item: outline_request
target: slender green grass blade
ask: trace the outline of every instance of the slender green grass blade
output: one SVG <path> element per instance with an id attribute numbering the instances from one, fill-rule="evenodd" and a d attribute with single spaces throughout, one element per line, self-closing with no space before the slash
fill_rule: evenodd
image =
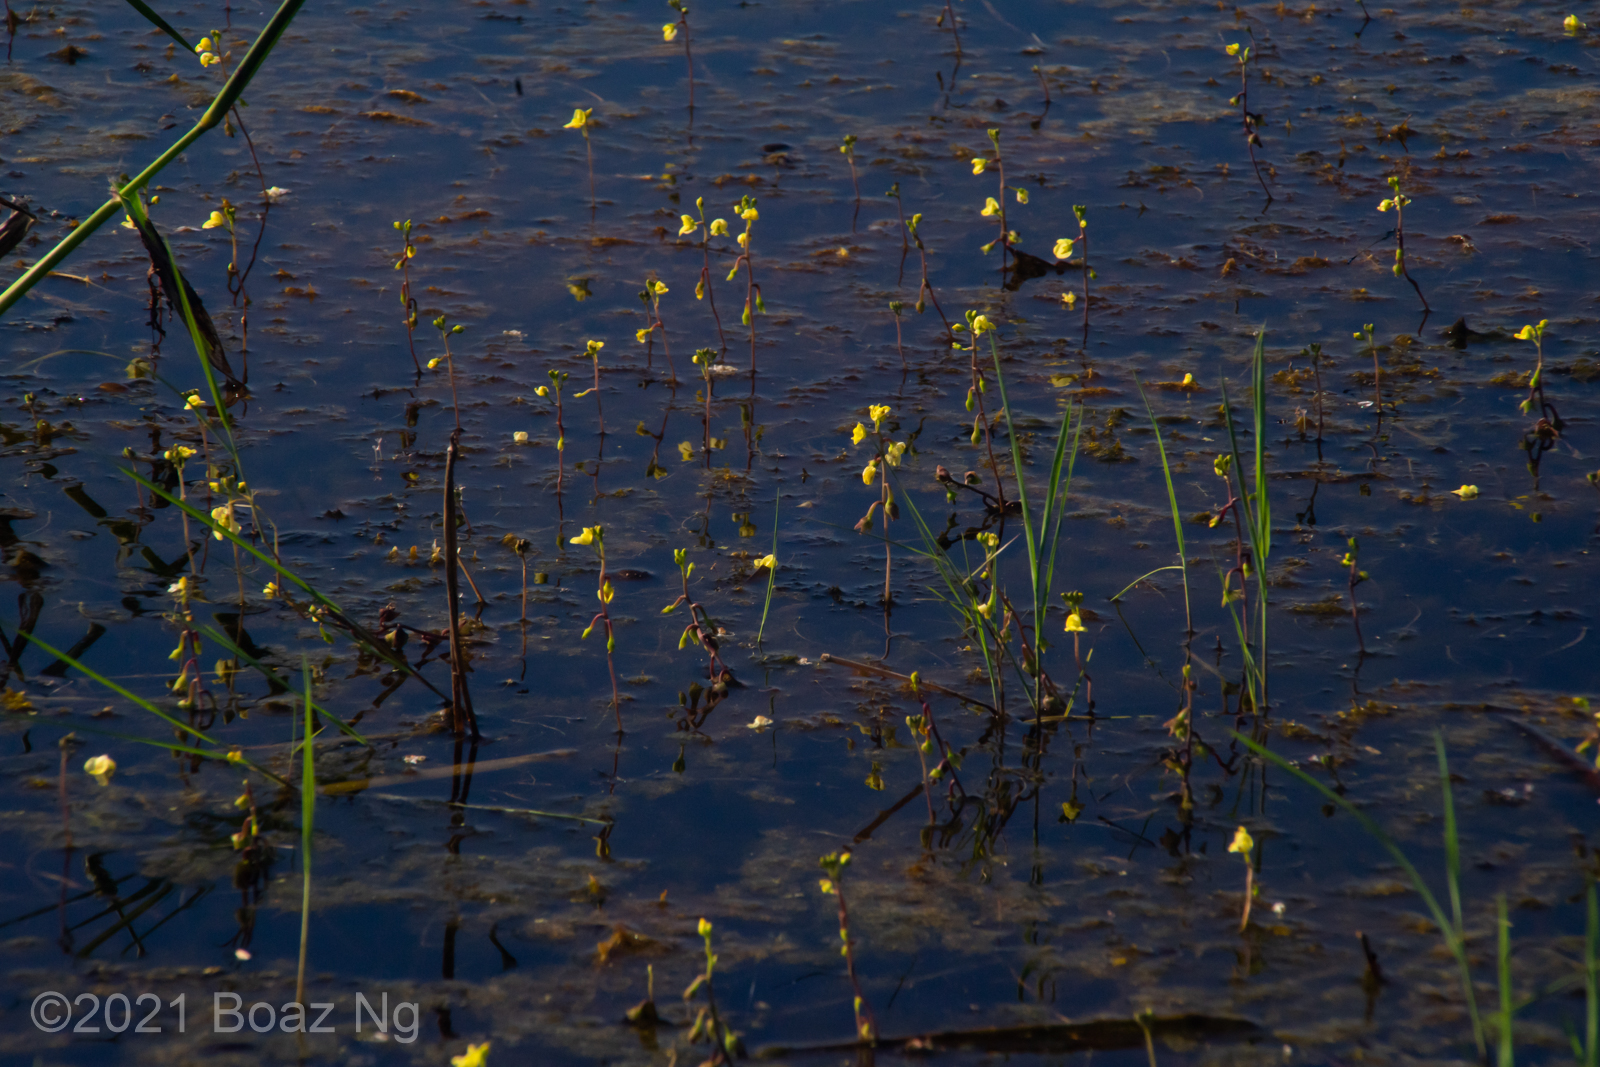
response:
<path id="1" fill-rule="evenodd" d="M 312 838 L 316 791 L 314 758 L 312 682 L 309 664 L 303 659 L 304 695 L 304 720 L 302 754 L 301 787 L 302 826 L 301 863 L 303 875 L 302 910 L 300 934 L 296 1000 L 301 1004 L 307 1004 L 305 992 L 312 882 Z"/>
<path id="2" fill-rule="evenodd" d="M 170 37 L 188 53 L 193 54 L 196 50 L 185 38 L 160 15 L 141 0 L 126 0 L 130 5 L 151 23 Z"/>
<path id="3" fill-rule="evenodd" d="M 1511 951 L 1510 938 L 1510 924 L 1507 912 L 1507 902 L 1504 893 L 1496 897 L 1497 917 L 1497 970 L 1500 1002 L 1497 1065 L 1501 1067 L 1514 1067 L 1513 1034 L 1513 1019 L 1514 1011 L 1510 964 Z"/>

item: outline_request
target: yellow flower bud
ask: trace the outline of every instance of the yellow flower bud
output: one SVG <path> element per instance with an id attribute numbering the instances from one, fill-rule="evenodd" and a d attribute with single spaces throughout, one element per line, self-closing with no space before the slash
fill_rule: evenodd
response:
<path id="1" fill-rule="evenodd" d="M 1245 827 L 1239 826 L 1232 842 L 1228 848 L 1229 853 L 1242 853 L 1247 859 L 1254 847 L 1253 839 Z"/>

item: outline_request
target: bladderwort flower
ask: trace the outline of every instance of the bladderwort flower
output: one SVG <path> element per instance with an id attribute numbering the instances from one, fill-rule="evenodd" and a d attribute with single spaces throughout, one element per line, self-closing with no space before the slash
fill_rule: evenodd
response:
<path id="1" fill-rule="evenodd" d="M 1065 632 L 1072 633 L 1081 633 L 1086 632 L 1079 611 L 1073 611 L 1067 615 L 1065 626 Z"/>
<path id="2" fill-rule="evenodd" d="M 879 469 L 875 460 L 868 463 L 862 470 L 862 478 L 864 485 L 871 486 L 874 482 L 878 474 Z"/>
<path id="3" fill-rule="evenodd" d="M 858 422 L 851 432 L 852 444 L 859 445 L 866 437 L 868 432 L 863 424 Z"/>
<path id="4" fill-rule="evenodd" d="M 694 233 L 699 226 L 698 221 L 692 216 L 685 214 L 681 216 L 681 223 L 679 236 L 685 236 Z"/>
<path id="5" fill-rule="evenodd" d="M 1012 188 L 1018 204 L 1027 205 L 1029 202 L 1029 195 L 1026 189 L 1017 187 Z"/>
<path id="6" fill-rule="evenodd" d="M 710 233 L 714 236 L 727 236 L 729 232 L 726 220 L 721 218 L 713 219 L 710 225 Z"/>
<path id="7" fill-rule="evenodd" d="M 108 755 L 99 755 L 86 761 L 84 765 L 85 772 L 91 775 L 102 786 L 106 786 L 117 768 L 117 763 Z"/>
<path id="8" fill-rule="evenodd" d="M 1237 829 L 1234 837 L 1228 848 L 1228 853 L 1237 853 L 1243 855 L 1248 863 L 1254 847 L 1253 838 L 1245 827 L 1241 825 Z"/>
<path id="9" fill-rule="evenodd" d="M 202 38 L 195 47 L 195 51 L 198 56 L 203 68 L 222 62 L 221 58 L 214 49 L 220 45 L 220 36 L 215 43 L 210 36 Z"/>
<path id="10" fill-rule="evenodd" d="M 593 108 L 575 108 L 572 120 L 561 128 L 576 129 L 587 134 L 587 129 L 593 124 L 591 119 Z"/>
<path id="11" fill-rule="evenodd" d="M 989 161 L 984 157 L 973 157 L 972 164 L 972 172 L 975 177 L 984 174 L 988 168 Z"/>
<path id="12" fill-rule="evenodd" d="M 985 204 L 980 213 L 984 217 L 993 217 L 999 215 L 1000 211 L 1000 205 L 994 197 L 987 197 Z"/>
<path id="13" fill-rule="evenodd" d="M 1579 20 L 1576 15 L 1570 14 L 1564 18 L 1562 25 L 1565 32 L 1570 35 L 1575 35 L 1581 30 L 1586 28 L 1586 24 Z"/>
<path id="14" fill-rule="evenodd" d="M 777 557 L 773 554 L 769 554 L 752 561 L 752 567 L 754 571 L 759 571 L 763 569 L 776 569 L 778 564 Z"/>
<path id="15" fill-rule="evenodd" d="M 1459 489 L 1449 491 L 1464 500 L 1476 498 L 1481 494 L 1478 486 L 1469 484 L 1463 484 Z"/>
<path id="16" fill-rule="evenodd" d="M 528 431 L 515 431 L 513 434 L 513 440 L 516 445 L 527 445 L 531 439 Z"/>
<path id="17" fill-rule="evenodd" d="M 667 23 L 662 25 L 662 29 L 663 39 L 665 43 L 670 43 L 675 41 L 678 35 L 678 27 L 676 23 Z"/>
<path id="18" fill-rule="evenodd" d="M 875 430 L 878 428 L 884 418 L 891 412 L 891 408 L 886 405 L 869 405 L 869 417 L 873 420 Z"/>
<path id="19" fill-rule="evenodd" d="M 596 526 L 594 527 L 584 527 L 579 535 L 570 538 L 570 543 L 574 544 L 587 546 L 595 543 L 597 536 L 602 536 L 602 527 Z"/>
<path id="20" fill-rule="evenodd" d="M 228 225 L 228 221 L 225 215 L 221 211 L 213 210 L 206 221 L 202 225 L 202 229 L 208 229 L 221 228 Z"/>
<path id="21" fill-rule="evenodd" d="M 213 535 L 216 540 L 221 541 L 225 539 L 222 531 L 226 530 L 236 536 L 240 535 L 243 528 L 234 513 L 234 503 L 230 501 L 211 510 L 211 518 L 214 524 L 220 528 L 213 531 Z"/>
<path id="22" fill-rule="evenodd" d="M 1065 260 L 1070 258 L 1073 253 L 1075 245 L 1075 241 L 1070 238 L 1061 238 L 1056 241 L 1052 251 L 1055 258 L 1059 260 Z"/>
<path id="23" fill-rule="evenodd" d="M 491 1046 L 490 1041 L 479 1044 L 473 1044 L 469 1043 L 465 1054 L 451 1057 L 451 1067 L 487 1067 L 487 1054 Z"/>

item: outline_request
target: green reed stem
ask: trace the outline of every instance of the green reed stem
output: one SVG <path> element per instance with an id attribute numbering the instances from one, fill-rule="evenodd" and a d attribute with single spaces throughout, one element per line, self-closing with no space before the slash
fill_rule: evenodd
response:
<path id="1" fill-rule="evenodd" d="M 1183 581 L 1186 617 L 1186 635 L 1194 634 L 1187 567 L 1185 543 L 1180 512 L 1175 492 L 1170 465 L 1158 424 L 1143 386 L 1135 376 L 1135 381 L 1146 409 L 1156 441 L 1162 465 L 1164 481 L 1175 532 L 1175 539 Z"/>
<path id="2" fill-rule="evenodd" d="M 306 0 L 285 0 L 252 44 L 246 55 L 193 128 L 185 134 L 137 175 L 115 190 L 112 196 L 0 295 L 0 316 L 8 311 L 20 298 L 64 260 L 82 243 L 123 207 L 124 199 L 141 189 L 201 136 L 217 125 L 237 102 Z"/>
<path id="3" fill-rule="evenodd" d="M 169 36 L 188 53 L 194 54 L 195 50 L 191 44 L 161 16 L 141 0 L 126 0 L 132 7 L 150 22 Z"/>
<path id="4" fill-rule="evenodd" d="M 304 702 L 304 724 L 302 744 L 301 801 L 302 812 L 301 861 L 303 876 L 302 907 L 296 992 L 296 1002 L 306 1005 L 305 988 L 312 878 L 311 872 L 313 823 L 316 792 L 313 737 L 312 682 L 308 663 L 303 659 L 302 665 L 305 691 Z"/>
<path id="5" fill-rule="evenodd" d="M 1513 999 L 1510 965 L 1511 948 L 1510 939 L 1510 924 L 1507 912 L 1507 901 L 1504 893 L 1496 896 L 1497 918 L 1497 968 L 1500 1004 L 1497 1061 L 1498 1067 L 1514 1067 L 1512 1018 L 1515 1010 Z"/>
<path id="6" fill-rule="evenodd" d="M 772 600 L 775 584 L 775 579 L 777 570 L 776 555 L 778 544 L 778 519 L 781 502 L 781 489 L 775 496 L 774 516 L 772 546 L 773 565 L 769 567 L 769 576 L 761 620 L 758 630 L 757 645 L 758 650 L 760 649 L 764 628 Z"/>
<path id="7" fill-rule="evenodd" d="M 1466 953 L 1464 934 L 1460 925 L 1452 922 L 1415 867 L 1395 841 L 1370 817 L 1345 796 L 1335 791 L 1251 738 L 1237 731 L 1230 731 L 1234 739 L 1248 748 L 1254 755 L 1272 764 L 1322 795 L 1324 799 L 1349 813 L 1380 844 L 1407 876 L 1413 888 L 1422 899 L 1456 963 L 1463 995 L 1480 1059 L 1487 1057 L 1487 1043 Z M 1459 842 L 1456 838 L 1451 793 L 1442 734 L 1435 733 L 1435 741 L 1441 767 L 1441 788 L 1446 804 L 1445 844 L 1448 855 L 1459 855 Z M 1447 873 L 1453 894 L 1459 890 L 1447 864 Z"/>

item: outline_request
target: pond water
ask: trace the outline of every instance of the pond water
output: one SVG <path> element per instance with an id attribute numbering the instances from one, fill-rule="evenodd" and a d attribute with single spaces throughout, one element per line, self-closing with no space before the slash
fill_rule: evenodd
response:
<path id="1" fill-rule="evenodd" d="M 686 17 L 655 2 L 307 5 L 269 56 L 229 126 L 204 135 L 149 183 L 146 205 L 247 387 L 228 391 L 236 464 L 184 323 L 157 294 L 146 246 L 119 212 L 5 313 L 0 536 L 15 597 L 0 597 L 10 667 L 0 728 L 0 1065 L 208 1062 L 438 1063 L 489 1041 L 488 1062 L 678 1064 L 727 1058 L 695 1030 L 709 921 L 717 1019 L 752 1058 L 847 1063 L 860 1024 L 891 1058 L 1343 1064 L 1470 1060 L 1479 1055 L 1455 960 L 1404 868 L 1350 813 L 1234 737 L 1248 735 L 1377 821 L 1448 909 L 1441 742 L 1459 826 L 1461 929 L 1488 1040 L 1497 1040 L 1496 899 L 1507 901 L 1516 1057 L 1558 1063 L 1584 1033 L 1584 889 L 1597 872 L 1596 791 L 1567 753 L 1593 730 L 1600 501 L 1597 489 L 1596 36 L 1548 3 L 1383 6 L 978 1 L 693 3 Z M 193 124 L 273 12 L 248 5 L 160 10 L 187 42 L 209 37 L 223 61 L 206 67 L 131 7 L 64 2 L 14 10 L 0 93 L 0 191 L 40 217 L 0 270 L 8 285 Z M 1051 583 L 1036 599 L 1017 496 L 1017 459 L 1037 518 L 1065 419 L 1070 472 Z M 453 732 L 446 480 L 457 489 L 460 642 L 479 739 Z M 237 1029 L 214 1006 L 290 1003 L 332 1003 L 331 1034 Z M 302 686 L 317 702 L 309 921 L 303 939 Z M 240 535 L 260 559 L 203 526 L 245 480 Z M 71 1026 L 46 1033 L 39 995 L 78 998 Z M 357 997 L 394 1007 L 388 1032 L 355 1027 Z M 314 616 L 312 595 L 264 562 L 273 556 L 342 612 Z M 198 509 L 186 516 L 128 470 Z"/>

